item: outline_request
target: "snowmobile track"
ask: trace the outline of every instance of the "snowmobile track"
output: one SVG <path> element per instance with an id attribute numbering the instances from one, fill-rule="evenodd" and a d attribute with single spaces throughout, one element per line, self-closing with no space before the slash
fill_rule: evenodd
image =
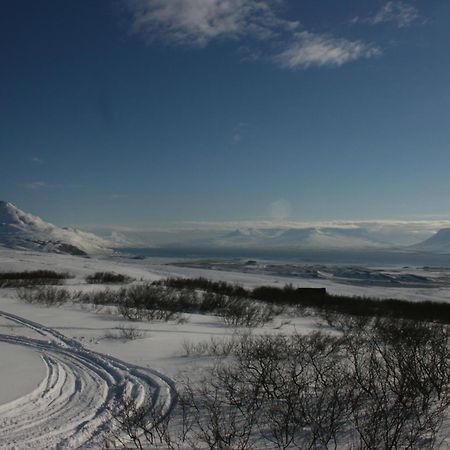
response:
<path id="1" fill-rule="evenodd" d="M 120 406 L 123 395 L 133 397 L 137 405 L 146 403 L 158 408 L 162 406 L 165 413 L 169 413 L 176 400 L 176 393 L 174 384 L 170 379 L 155 371 L 129 365 L 117 359 L 86 349 L 77 341 L 68 338 L 55 330 L 12 314 L 0 311 L 0 316 L 33 330 L 40 335 L 42 339 L 14 335 L 0 334 L 0 341 L 31 348 L 39 352 L 46 367 L 46 375 L 35 390 L 20 398 L 0 406 L 0 448 L 7 450 L 42 449 L 88 449 L 101 447 L 106 432 L 115 425 L 110 410 Z"/>

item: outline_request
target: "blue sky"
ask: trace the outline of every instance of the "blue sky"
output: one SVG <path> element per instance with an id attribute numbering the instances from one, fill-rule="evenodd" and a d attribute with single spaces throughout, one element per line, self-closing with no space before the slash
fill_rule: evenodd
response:
<path id="1" fill-rule="evenodd" d="M 2 2 L 0 21 L 0 197 L 58 224 L 149 224 L 175 222 L 282 219 L 303 221 L 448 218 L 450 214 L 450 82 L 450 3 L 446 0 L 389 1 L 383 0 L 308 0 L 125 0 L 119 1 L 97 0 L 9 0 Z"/>

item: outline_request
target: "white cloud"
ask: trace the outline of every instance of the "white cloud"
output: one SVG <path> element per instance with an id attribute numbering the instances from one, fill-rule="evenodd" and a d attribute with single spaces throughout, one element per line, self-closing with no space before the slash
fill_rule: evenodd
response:
<path id="1" fill-rule="evenodd" d="M 287 0 L 127 0 L 131 18 L 131 31 L 145 39 L 148 43 L 161 42 L 167 44 L 194 47 L 203 47 L 214 41 L 235 40 L 243 60 L 267 59 L 289 69 L 317 66 L 339 66 L 358 59 L 376 56 L 383 52 L 375 45 L 358 40 L 351 40 L 330 35 L 313 33 L 303 29 L 299 21 L 285 19 L 280 13 Z M 404 21 L 407 21 L 408 8 L 389 7 L 390 1 L 380 13 L 386 8 L 385 17 L 389 14 L 405 15 Z M 275 51 L 279 52 L 274 56 Z"/>
<path id="2" fill-rule="evenodd" d="M 284 204 L 283 200 L 279 200 L 279 205 L 273 204 L 273 217 L 269 220 L 251 220 L 219 222 L 169 222 L 162 224 L 126 226 L 110 225 L 90 225 L 90 230 L 104 236 L 109 236 L 112 231 L 123 233 L 128 238 L 136 237 L 142 243 L 147 245 L 156 243 L 160 244 L 187 241 L 194 239 L 213 237 L 218 237 L 237 229 L 271 229 L 275 228 L 284 229 L 303 229 L 312 227 L 323 228 L 362 229 L 383 241 L 397 245 L 411 245 L 425 240 L 442 228 L 450 228 L 450 220 L 391 220 L 347 221 L 339 220 L 304 222 L 285 219 L 291 213 L 291 207 L 289 203 Z"/>
<path id="3" fill-rule="evenodd" d="M 31 182 L 23 183 L 22 186 L 23 187 L 27 189 L 34 190 L 36 190 L 49 187 L 49 186 L 46 182 L 42 181 L 33 181 L 35 182 Z"/>
<path id="4" fill-rule="evenodd" d="M 358 17 L 353 20 L 353 22 L 365 22 L 374 25 L 385 23 L 394 23 L 400 28 L 408 26 L 418 20 L 420 16 L 417 8 L 411 4 L 403 1 L 388 1 L 381 9 L 372 16 L 365 19 L 362 19 Z"/>
<path id="5" fill-rule="evenodd" d="M 282 32 L 294 30 L 299 27 L 299 22 L 281 19 L 275 12 L 276 6 L 282 4 L 284 0 L 128 0 L 132 17 L 132 31 L 142 35 L 150 41 L 162 41 L 178 45 L 197 46 L 201 47 L 216 39 L 237 39 L 245 37 L 251 37 L 260 40 L 270 39 Z"/>
<path id="6" fill-rule="evenodd" d="M 32 162 L 36 164 L 40 165 L 44 163 L 44 160 L 37 156 L 33 156 L 31 159 L 31 163 Z"/>
<path id="7" fill-rule="evenodd" d="M 293 69 L 296 68 L 308 68 L 312 66 L 339 66 L 352 61 L 363 58 L 369 58 L 380 55 L 382 50 L 374 45 L 357 40 L 351 40 L 320 34 L 316 34 L 305 31 L 296 34 L 295 40 L 286 49 L 276 56 L 276 59 L 282 67 Z"/>
<path id="8" fill-rule="evenodd" d="M 31 182 L 26 182 L 21 184 L 21 187 L 27 189 L 31 190 L 50 189 L 80 189 L 86 187 L 82 185 L 72 184 L 50 184 L 44 181 L 33 181 Z"/>

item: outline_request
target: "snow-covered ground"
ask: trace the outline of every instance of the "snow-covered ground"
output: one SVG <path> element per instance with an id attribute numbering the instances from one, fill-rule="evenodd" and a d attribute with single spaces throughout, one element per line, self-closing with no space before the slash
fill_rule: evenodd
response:
<path id="1" fill-rule="evenodd" d="M 0 378 L 2 381 L 2 387 L 0 391 L 0 405 L 16 399 L 32 391 L 42 380 L 45 376 L 45 367 L 39 353 L 34 350 L 25 347 L 13 345 L 5 342 L 0 342 Z M 7 325 L 10 330 L 2 330 L 10 335 L 13 325 L 10 321 L 11 325 Z"/>
<path id="2" fill-rule="evenodd" d="M 182 343 L 228 338 L 241 331 L 225 325 L 218 317 L 193 314 L 185 317 L 187 321 L 153 322 L 133 322 L 132 326 L 140 332 L 137 340 L 120 339 L 120 327 L 129 327 L 131 323 L 124 320 L 111 308 L 103 308 L 99 312 L 78 303 L 49 308 L 19 301 L 15 289 L 0 289 L 0 378 L 2 382 L 0 393 L 0 448 L 13 449 L 34 448 L 98 448 L 101 433 L 108 424 L 107 410 L 121 394 L 119 385 L 129 390 L 143 402 L 147 396 L 156 396 L 169 407 L 173 394 L 171 380 L 176 380 L 181 372 L 194 371 L 204 363 L 202 358 L 184 356 Z M 113 257 L 101 259 L 88 259 L 67 255 L 0 249 L 0 272 L 45 269 L 68 272 L 75 277 L 65 282 L 69 289 L 98 289 L 103 287 L 86 285 L 84 277 L 98 271 L 111 271 L 127 275 L 139 280 L 155 280 L 169 276 L 203 276 L 213 279 L 240 283 L 247 287 L 269 284 L 280 286 L 288 282 L 299 286 L 326 287 L 329 292 L 356 295 L 413 299 L 450 301 L 450 287 L 420 288 L 351 285 L 334 281 L 330 278 L 310 279 L 269 274 L 263 271 L 243 272 L 234 267 L 229 270 L 213 270 L 202 267 L 187 267 L 174 265 L 168 260 L 154 258 L 141 260 Z M 254 329 L 253 333 L 306 332 L 317 329 L 317 320 L 313 317 L 279 317 L 261 329 Z"/>
<path id="3" fill-rule="evenodd" d="M 0 374 L 3 389 L 9 385 L 16 384 L 16 398 L 3 397 L 4 403 L 0 407 L 0 449 L 47 448 L 100 448 L 103 442 L 103 433 L 109 429 L 112 421 L 110 412 L 125 393 L 136 399 L 138 405 L 152 398 L 155 405 L 162 404 L 168 411 L 175 400 L 175 391 L 171 380 L 152 370 L 146 370 L 85 348 L 78 340 L 68 338 L 54 329 L 16 315 L 1 311 L 0 316 L 14 324 L 40 336 L 31 338 L 15 332 L 10 334 L 0 335 L 0 340 L 3 344 L 0 348 L 4 369 Z M 23 347 L 39 354 L 46 369 L 40 380 L 36 380 L 42 369 L 28 376 L 27 372 L 35 366 L 35 356 L 29 351 L 24 353 Z M 33 379 L 36 387 L 26 391 Z M 18 347 L 20 351 L 12 351 L 10 347 Z M 21 375 L 25 368 L 27 376 Z"/>
<path id="4" fill-rule="evenodd" d="M 60 307 L 47 307 L 23 303 L 18 299 L 15 289 L 0 289 L 0 377 L 2 384 L 0 399 L 0 448 L 10 449 L 73 448 L 99 448 L 102 433 L 108 426 L 108 409 L 121 394 L 121 389 L 127 389 L 142 402 L 150 396 L 156 396 L 169 407 L 173 396 L 171 379 L 186 370 L 193 370 L 203 363 L 201 359 L 183 356 L 182 346 L 185 341 L 196 342 L 210 339 L 231 337 L 236 330 L 224 325 L 216 316 L 190 315 L 186 323 L 169 322 L 165 323 L 133 322 L 132 326 L 139 330 L 139 338 L 135 340 L 120 340 L 120 328 L 131 324 L 107 308 L 96 312 L 80 305 L 64 305 Z M 115 271 L 145 280 L 154 280 L 166 275 L 163 261 L 156 261 L 154 271 L 140 261 L 85 259 L 71 256 L 0 249 L 0 272 L 45 269 L 70 272 L 75 278 L 66 281 L 69 289 L 98 289 L 103 287 L 86 285 L 83 277 L 96 271 Z M 298 318 L 290 324 L 283 325 L 288 329 L 301 328 L 313 330 L 314 320 Z M 269 331 L 282 324 L 278 321 L 270 326 Z"/>

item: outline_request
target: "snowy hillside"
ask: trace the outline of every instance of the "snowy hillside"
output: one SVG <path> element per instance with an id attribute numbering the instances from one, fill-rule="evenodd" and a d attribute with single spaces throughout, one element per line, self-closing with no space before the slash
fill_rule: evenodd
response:
<path id="1" fill-rule="evenodd" d="M 450 228 L 442 228 L 435 234 L 428 239 L 420 243 L 411 247 L 415 250 L 430 252 L 439 253 L 450 253 Z"/>
<path id="2" fill-rule="evenodd" d="M 46 222 L 36 216 L 24 212 L 8 202 L 0 201 L 0 245 L 6 247 L 20 249 L 40 250 L 47 252 L 63 253 L 84 256 L 91 254 L 107 253 L 111 252 L 109 242 L 93 234 L 70 228 L 61 228 Z"/>

